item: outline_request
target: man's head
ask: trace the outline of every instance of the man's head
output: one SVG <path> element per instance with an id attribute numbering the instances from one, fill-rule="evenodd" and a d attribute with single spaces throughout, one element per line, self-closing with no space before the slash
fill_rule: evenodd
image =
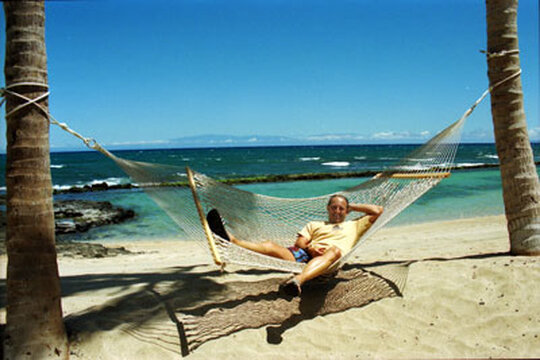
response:
<path id="1" fill-rule="evenodd" d="M 328 217 L 328 221 L 331 223 L 340 223 L 344 221 L 349 211 L 349 201 L 345 196 L 341 195 L 332 195 L 329 200 L 327 205 Z"/>

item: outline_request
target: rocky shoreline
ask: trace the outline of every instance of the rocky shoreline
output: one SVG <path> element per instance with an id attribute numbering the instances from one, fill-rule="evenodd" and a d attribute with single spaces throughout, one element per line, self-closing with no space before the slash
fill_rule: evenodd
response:
<path id="1" fill-rule="evenodd" d="M 122 247 L 118 248 L 110 248 L 97 243 L 79 242 L 70 241 L 62 239 L 62 234 L 82 233 L 87 231 L 91 228 L 110 224 L 117 224 L 126 221 L 137 216 L 133 210 L 113 206 L 110 202 L 104 201 L 70 200 L 54 201 L 55 226 L 57 253 L 61 256 L 75 257 L 98 258 L 131 253 Z M 0 212 L 0 230 L 2 238 L 0 242 L 0 254 L 5 254 L 5 232 L 6 220 L 4 212 Z"/>
<path id="2" fill-rule="evenodd" d="M 223 183 L 231 185 L 258 183 L 272 183 L 307 180 L 323 180 L 332 179 L 353 178 L 372 177 L 381 171 L 365 170 L 367 171 L 347 172 L 321 173 L 280 174 L 276 175 L 269 175 L 249 176 L 233 178 L 217 179 L 216 180 Z M 136 189 L 140 187 L 132 183 L 123 184 L 110 185 L 105 182 L 96 184 L 81 186 L 74 186 L 68 189 L 58 190 L 53 191 L 55 194 L 68 193 L 78 193 L 114 190 Z M 498 168 L 500 164 L 477 164 L 479 165 L 456 166 L 449 169 L 452 171 L 462 171 L 492 168 Z M 189 186 L 187 181 L 171 183 L 165 183 L 155 186 L 173 186 L 184 187 Z M 536 161 L 535 165 L 539 166 L 540 162 Z"/>
<path id="3" fill-rule="evenodd" d="M 111 224 L 117 224 L 135 217 L 135 212 L 130 209 L 124 209 L 120 207 L 114 207 L 110 202 L 104 201 L 70 200 L 54 201 L 54 209 L 56 234 L 65 234 L 81 232 L 86 232 L 91 228 Z"/>

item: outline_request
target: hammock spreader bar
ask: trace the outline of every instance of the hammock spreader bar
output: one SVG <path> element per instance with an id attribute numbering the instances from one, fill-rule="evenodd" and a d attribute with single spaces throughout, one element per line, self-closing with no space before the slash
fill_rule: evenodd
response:
<path id="1" fill-rule="evenodd" d="M 186 172 L 193 197 L 194 202 L 204 231 L 213 260 L 216 265 L 223 267 L 225 265 L 221 260 L 219 253 L 216 248 L 216 245 L 214 237 L 208 223 L 198 196 L 194 178 L 192 170 L 186 166 Z"/>
<path id="2" fill-rule="evenodd" d="M 447 178 L 451 175 L 450 172 L 443 172 L 437 173 L 433 172 L 435 173 L 390 173 L 392 174 L 378 173 L 375 177 L 375 178 L 379 178 L 383 177 L 387 178 L 406 179 L 412 179 L 435 178 Z"/>

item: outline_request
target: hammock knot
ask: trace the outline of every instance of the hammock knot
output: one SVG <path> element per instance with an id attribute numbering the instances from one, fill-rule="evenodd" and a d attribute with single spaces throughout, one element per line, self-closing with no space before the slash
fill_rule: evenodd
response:
<path id="1" fill-rule="evenodd" d="M 67 124 L 68 123 L 58 123 L 60 122 L 57 123 L 55 124 L 64 130 L 67 131 L 69 128 Z"/>
<path id="2" fill-rule="evenodd" d="M 83 141 L 86 146 L 92 149 L 96 149 L 96 148 L 98 145 L 97 141 L 93 138 L 83 138 Z"/>

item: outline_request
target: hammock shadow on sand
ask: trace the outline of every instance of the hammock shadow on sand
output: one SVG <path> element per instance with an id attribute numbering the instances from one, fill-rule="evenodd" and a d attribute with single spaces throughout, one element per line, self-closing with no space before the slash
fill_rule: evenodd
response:
<path id="1" fill-rule="evenodd" d="M 182 304 L 177 299 L 164 296 L 162 300 L 171 320 L 177 327 L 182 355 L 186 355 L 208 341 L 229 335 L 240 330 L 267 327 L 267 342 L 276 344 L 281 343 L 282 334 L 302 321 L 326 314 L 341 312 L 354 307 L 358 308 L 383 298 L 400 296 L 405 284 L 408 272 L 408 263 L 367 268 L 356 268 L 349 266 L 349 269 L 341 271 L 334 277 L 305 284 L 301 297 L 288 298 L 279 293 L 278 289 L 283 277 L 251 282 L 242 281 L 226 283 L 227 300 L 222 302 L 214 301 L 193 309 L 182 309 Z"/>
<path id="2" fill-rule="evenodd" d="M 216 282 L 219 276 L 216 271 L 187 273 L 179 269 L 177 281 L 171 281 L 171 273 L 161 279 L 154 273 L 151 281 L 138 291 L 112 300 L 100 306 L 68 317 L 66 321 L 72 342 L 84 341 L 84 335 L 117 328 L 142 342 L 185 356 L 208 341 L 229 335 L 240 330 L 267 327 L 267 342 L 279 343 L 283 334 L 301 322 L 322 315 L 344 311 L 351 308 L 364 306 L 374 301 L 389 297 L 400 296 L 405 284 L 408 272 L 408 264 L 395 264 L 382 266 L 366 267 L 348 266 L 334 277 L 320 281 L 306 284 L 301 298 L 286 298 L 277 291 L 284 277 L 280 276 L 257 281 Z M 251 275 L 260 274 L 255 269 Z"/>

